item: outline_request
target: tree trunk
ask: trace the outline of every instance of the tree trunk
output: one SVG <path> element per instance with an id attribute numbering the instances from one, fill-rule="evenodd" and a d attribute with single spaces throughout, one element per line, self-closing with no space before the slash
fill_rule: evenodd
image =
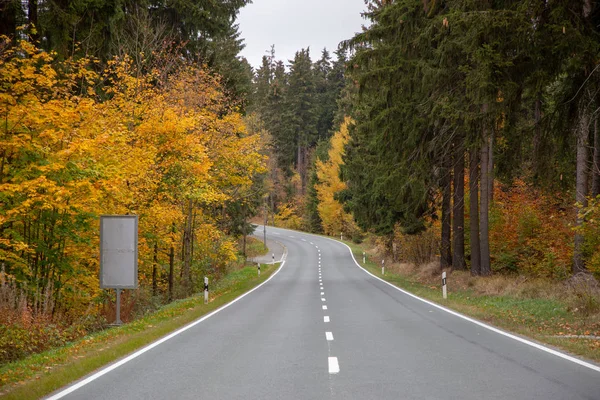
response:
<path id="1" fill-rule="evenodd" d="M 168 300 L 170 303 L 173 299 L 173 293 L 174 273 L 174 260 L 175 256 L 174 252 L 175 250 L 173 244 L 171 244 L 169 256 L 169 268 L 168 289 Z"/>
<path id="2" fill-rule="evenodd" d="M 576 201 L 578 206 L 585 207 L 587 206 L 587 197 L 588 181 L 587 171 L 589 136 L 589 118 L 586 112 L 582 110 L 577 130 L 577 153 L 576 176 Z M 582 247 L 584 240 L 582 233 L 576 232 L 574 240 L 574 249 L 573 272 L 575 274 L 586 270 L 582 252 Z M 580 215 L 578 207 L 576 207 L 577 216 L 576 221 L 576 227 L 582 226 L 583 219 Z"/>
<path id="3" fill-rule="evenodd" d="M 440 261 L 440 266 L 442 270 L 451 266 L 452 261 L 451 244 L 451 198 L 452 194 L 451 185 L 452 179 L 450 165 L 451 155 L 447 154 L 442 162 L 442 167 L 441 172 L 440 183 L 442 191 L 442 215 Z"/>
<path id="4" fill-rule="evenodd" d="M 152 290 L 153 296 L 157 296 L 157 275 L 158 253 L 158 244 L 159 243 L 155 242 L 154 247 L 153 261 L 152 274 Z"/>
<path id="5" fill-rule="evenodd" d="M 598 118 L 596 115 L 594 118 L 594 139 L 593 156 L 592 179 L 592 192 L 591 194 L 594 198 L 600 194 L 600 133 L 598 127 Z"/>
<path id="6" fill-rule="evenodd" d="M 480 275 L 481 273 L 480 251 L 479 228 L 479 218 L 478 195 L 479 190 L 478 186 L 479 174 L 479 156 L 477 148 L 471 148 L 470 153 L 469 178 L 470 202 L 470 208 L 469 212 L 470 220 L 471 273 L 473 275 Z"/>
<path id="7" fill-rule="evenodd" d="M 193 200 L 189 198 L 187 206 L 187 210 L 186 221 L 183 238 L 183 267 L 182 271 L 183 285 L 186 289 L 187 293 L 191 287 L 191 283 L 192 243 L 193 217 Z"/>
<path id="8" fill-rule="evenodd" d="M 457 141 L 454 156 L 454 168 L 453 181 L 454 185 L 453 208 L 453 254 L 452 265 L 454 269 L 463 270 L 466 266 L 465 262 L 464 229 L 464 175 L 465 165 L 463 140 L 462 138 Z"/>
<path id="9" fill-rule="evenodd" d="M 38 33 L 40 28 L 38 22 L 38 0 L 28 0 L 28 20 L 29 24 L 35 26 L 36 30 L 35 34 L 32 33 L 31 35 L 35 42 L 36 41 L 37 41 L 39 37 Z"/>
<path id="10" fill-rule="evenodd" d="M 481 151 L 481 168 L 480 201 L 480 233 L 481 275 L 486 276 L 491 274 L 489 247 L 489 188 L 488 183 L 489 179 L 488 174 L 489 148 L 489 137 L 487 129 L 484 129 L 483 134 L 483 139 Z"/>
<path id="11" fill-rule="evenodd" d="M 304 154 L 305 149 L 299 144 L 298 146 L 297 153 L 297 171 L 300 177 L 301 184 L 300 185 L 300 195 L 304 195 L 305 191 L 306 177 L 306 168 L 304 162 L 305 159 Z"/>
<path id="12" fill-rule="evenodd" d="M 540 148 L 542 140 L 541 113 L 541 94 L 539 94 L 537 100 L 535 101 L 534 116 L 535 125 L 534 129 L 533 146 L 532 168 L 534 172 L 534 177 L 538 178 L 539 172 Z"/>
<path id="13" fill-rule="evenodd" d="M 493 202 L 494 192 L 493 194 L 494 188 L 494 156 L 493 152 L 494 136 L 495 131 L 496 130 L 492 129 L 489 137 L 488 150 L 488 167 L 487 165 L 488 194 L 489 204 L 491 205 Z"/>

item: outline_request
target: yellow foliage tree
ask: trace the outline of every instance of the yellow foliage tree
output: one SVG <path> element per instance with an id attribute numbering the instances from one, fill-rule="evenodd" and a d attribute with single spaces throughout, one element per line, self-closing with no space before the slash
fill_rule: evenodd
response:
<path id="1" fill-rule="evenodd" d="M 347 185 L 339 178 L 340 168 L 343 163 L 344 146 L 349 141 L 349 134 L 348 129 L 352 122 L 350 118 L 346 117 L 339 130 L 334 134 L 330 140 L 330 148 L 328 154 L 328 160 L 324 162 L 320 160 L 316 160 L 316 170 L 319 183 L 315 185 L 319 202 L 317 208 L 325 233 L 329 235 L 336 236 L 342 233 L 348 236 L 352 236 L 359 231 L 351 214 L 345 212 L 341 203 L 334 199 L 335 194 L 345 189 Z"/>
<path id="2" fill-rule="evenodd" d="M 40 294 L 51 287 L 56 311 L 74 318 L 81 316 L 101 293 L 98 286 L 98 216 L 102 214 L 137 214 L 140 218 L 140 284 L 162 293 L 172 287 L 175 276 L 181 276 L 180 286 L 199 281 L 202 274 L 219 274 L 236 257 L 234 241 L 220 226 L 218 206 L 249 190 L 256 175 L 265 171 L 265 157 L 260 154 L 260 137 L 247 133 L 241 115 L 229 101 L 217 78 L 202 68 L 184 66 L 161 82 L 159 70 L 144 75 L 133 69 L 131 60 L 126 58 L 110 60 L 100 73 L 93 59 L 57 61 L 54 54 L 42 52 L 25 40 L 10 45 L 5 44 L 0 51 L 0 116 L 3 122 L 0 133 L 0 262 L 4 263 L 6 273 L 27 288 L 33 311 L 42 309 Z M 170 263 L 168 285 L 161 267 L 168 256 Z M 182 257 L 174 267 L 175 254 L 188 254 L 189 258 Z"/>

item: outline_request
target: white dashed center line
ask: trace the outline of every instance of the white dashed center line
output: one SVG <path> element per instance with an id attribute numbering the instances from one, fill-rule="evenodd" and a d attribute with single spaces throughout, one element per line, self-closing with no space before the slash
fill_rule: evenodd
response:
<path id="1" fill-rule="evenodd" d="M 324 302 L 327 300 L 325 298 L 321 298 L 321 301 Z"/>
<path id="2" fill-rule="evenodd" d="M 332 341 L 334 340 L 332 332 L 324 332 L 326 333 L 326 337 L 327 341 Z"/>
<path id="3" fill-rule="evenodd" d="M 324 316 L 324 321 L 325 323 L 329 323 L 330 321 L 330 317 L 328 316 Z"/>
<path id="4" fill-rule="evenodd" d="M 323 305 L 322 308 L 323 310 L 327 310 L 327 306 L 325 305 Z"/>
<path id="5" fill-rule="evenodd" d="M 329 373 L 332 374 L 336 374 L 340 372 L 340 370 L 337 357 L 328 357 L 328 361 Z"/>
<path id="6" fill-rule="evenodd" d="M 321 292 L 321 295 L 324 295 L 324 292 Z"/>

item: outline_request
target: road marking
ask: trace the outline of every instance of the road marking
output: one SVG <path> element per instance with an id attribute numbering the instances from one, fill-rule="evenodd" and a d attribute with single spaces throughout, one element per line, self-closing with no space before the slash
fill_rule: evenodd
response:
<path id="1" fill-rule="evenodd" d="M 306 239 L 300 239 L 305 242 L 306 242 Z"/>
<path id="2" fill-rule="evenodd" d="M 319 282 L 322 282 L 322 279 L 319 279 Z"/>
<path id="3" fill-rule="evenodd" d="M 322 308 L 323 310 L 327 310 L 328 309 L 326 305 L 323 305 Z"/>
<path id="4" fill-rule="evenodd" d="M 321 301 L 324 302 L 327 300 L 325 298 L 321 298 Z"/>
<path id="5" fill-rule="evenodd" d="M 197 325 L 216 314 L 224 310 L 263 286 L 277 275 L 281 270 L 285 264 L 287 255 L 287 247 L 282 257 L 282 262 L 279 268 L 266 280 L 257 286 L 217 309 L 195 321 L 156 341 L 146 346 L 125 358 L 102 369 L 96 373 L 48 398 L 45 400 L 58 400 L 110 372 L 165 342 Z"/>
<path id="6" fill-rule="evenodd" d="M 324 295 L 324 292 L 321 292 L 321 295 Z"/>
<path id="7" fill-rule="evenodd" d="M 312 242 L 308 242 L 312 245 L 314 245 L 314 243 Z"/>
<path id="8" fill-rule="evenodd" d="M 329 323 L 330 321 L 330 317 L 328 316 L 324 316 L 324 321 L 325 323 Z"/>
<path id="9" fill-rule="evenodd" d="M 325 332 L 326 336 L 326 340 L 328 341 L 332 341 L 334 340 L 332 332 Z"/>
<path id="10" fill-rule="evenodd" d="M 356 266 L 374 278 L 395 289 L 411 297 L 457 317 L 489 330 L 496 333 L 537 349 L 590 369 L 595 371 L 600 372 L 600 367 L 550 348 L 496 328 L 457 312 L 444 307 L 433 302 L 422 298 L 400 288 L 371 273 L 360 265 L 355 258 L 350 247 L 346 244 L 337 240 L 329 238 L 324 238 L 343 245 L 347 248 Z"/>
<path id="11" fill-rule="evenodd" d="M 318 249 L 320 248 L 316 245 L 314 246 Z M 319 251 L 320 253 L 320 250 Z"/>
<path id="12" fill-rule="evenodd" d="M 328 363 L 329 373 L 332 374 L 336 374 L 340 372 L 340 369 L 337 357 L 328 357 Z"/>

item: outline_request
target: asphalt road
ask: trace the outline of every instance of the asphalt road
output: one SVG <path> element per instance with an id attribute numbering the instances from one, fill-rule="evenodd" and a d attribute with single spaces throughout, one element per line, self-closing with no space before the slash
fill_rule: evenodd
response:
<path id="1" fill-rule="evenodd" d="M 285 264 L 267 283 L 229 307 L 62 397 L 68 399 L 392 399 L 600 399 L 600 372 L 591 365 L 581 365 L 465 320 L 403 293 L 371 276 L 356 265 L 347 247 L 330 239 L 268 227 L 268 236 L 285 245 L 288 252 Z"/>

